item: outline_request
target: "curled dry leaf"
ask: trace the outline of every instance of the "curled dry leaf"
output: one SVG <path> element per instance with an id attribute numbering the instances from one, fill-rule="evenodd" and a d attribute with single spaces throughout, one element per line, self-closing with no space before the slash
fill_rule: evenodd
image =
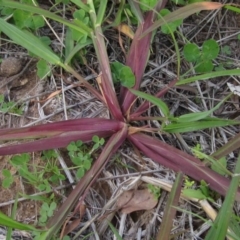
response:
<path id="1" fill-rule="evenodd" d="M 122 213 L 126 213 L 127 214 L 135 211 L 142 210 L 148 210 L 153 209 L 156 205 L 158 201 L 158 199 L 147 189 L 143 189 L 145 190 L 132 190 L 124 192 L 119 198 L 117 202 L 117 207 L 122 210 Z"/>

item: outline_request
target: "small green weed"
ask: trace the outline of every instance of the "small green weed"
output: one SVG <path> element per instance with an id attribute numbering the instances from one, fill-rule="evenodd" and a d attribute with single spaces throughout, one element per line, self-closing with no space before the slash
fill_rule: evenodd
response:
<path id="1" fill-rule="evenodd" d="M 228 174 L 231 175 L 231 174 L 227 169 L 227 161 L 225 157 L 223 157 L 218 160 L 216 160 L 205 154 L 202 151 L 200 144 L 197 144 L 193 149 L 192 147 L 192 151 L 195 156 L 202 160 L 204 160 L 209 163 L 211 164 L 211 169 L 216 172 L 220 174 L 220 175 L 224 175 Z"/>
<path id="2" fill-rule="evenodd" d="M 74 165 L 76 165 L 78 169 L 76 173 L 77 178 L 81 178 L 84 176 L 85 172 L 91 168 L 92 162 L 92 158 L 91 156 L 94 151 L 95 151 L 104 144 L 105 140 L 102 138 L 97 137 L 99 136 L 93 136 L 92 140 L 94 144 L 90 150 L 89 149 L 82 141 L 71 142 L 67 147 L 68 153 L 69 156 Z"/>
<path id="3" fill-rule="evenodd" d="M 15 102 L 11 101 L 7 102 L 4 100 L 4 95 L 1 95 L 0 93 L 0 112 L 7 113 L 7 112 L 12 113 L 19 114 L 17 115 L 22 115 L 23 113 L 23 111 L 21 107 L 17 107 Z"/>
<path id="4" fill-rule="evenodd" d="M 161 193 L 161 189 L 158 187 L 151 184 L 148 184 L 147 186 L 149 191 L 154 195 L 154 198 L 158 199 L 160 197 Z"/>
<path id="5" fill-rule="evenodd" d="M 135 77 L 130 67 L 126 66 L 123 64 L 119 62 L 113 62 L 112 64 L 111 62 L 111 67 L 113 78 L 113 80 L 115 83 L 120 82 L 122 86 L 128 87 L 129 88 L 133 87 L 135 83 Z"/>
<path id="6" fill-rule="evenodd" d="M 206 199 L 213 202 L 212 195 L 213 195 L 209 188 L 207 183 L 205 181 L 201 180 L 200 185 L 197 189 L 194 189 L 193 187 L 195 183 L 194 181 L 189 181 L 189 178 L 186 177 L 184 183 L 184 187 L 183 192 L 184 196 L 192 198 L 195 198 L 201 200 Z"/>
<path id="7" fill-rule="evenodd" d="M 52 202 L 49 204 L 45 202 L 44 202 L 41 207 L 40 212 L 40 216 L 39 221 L 40 223 L 45 225 L 45 224 L 47 221 L 49 217 L 53 216 L 54 210 L 55 210 L 57 206 L 56 202 Z"/>
<path id="8" fill-rule="evenodd" d="M 36 167 L 34 164 L 30 170 L 30 166 L 29 162 L 30 160 L 30 156 L 29 154 L 25 154 L 17 155 L 13 156 L 10 161 L 10 164 L 17 169 L 19 175 L 24 178 L 27 182 L 35 187 L 39 190 L 41 191 L 45 191 L 49 192 L 51 190 L 51 186 L 50 183 L 54 184 L 61 180 L 65 180 L 65 176 L 61 174 L 60 170 L 57 165 L 56 158 L 56 153 L 52 150 L 47 150 L 49 151 L 44 151 L 41 157 L 43 161 L 44 161 L 48 162 L 43 166 L 45 167 L 40 166 Z M 10 170 L 4 169 L 3 172 L 4 180 L 3 178 L 2 186 L 6 188 L 9 188 L 13 182 L 13 178 L 9 171 Z M 47 175 L 51 175 L 50 178 L 46 177 Z"/>
<path id="9" fill-rule="evenodd" d="M 220 49 L 218 44 L 215 40 L 211 39 L 208 40 L 204 41 L 204 42 L 200 51 L 200 49 L 196 44 L 192 43 L 187 44 L 184 46 L 183 53 L 184 58 L 189 62 L 192 62 L 195 66 L 195 71 L 198 73 L 204 73 L 211 72 L 214 68 L 212 61 L 213 60 L 218 56 Z"/>
<path id="10" fill-rule="evenodd" d="M 14 179 L 11 173 L 8 169 L 3 169 L 2 172 L 2 174 L 4 178 L 2 182 L 2 186 L 5 188 L 9 188 L 12 184 L 14 181 Z"/>

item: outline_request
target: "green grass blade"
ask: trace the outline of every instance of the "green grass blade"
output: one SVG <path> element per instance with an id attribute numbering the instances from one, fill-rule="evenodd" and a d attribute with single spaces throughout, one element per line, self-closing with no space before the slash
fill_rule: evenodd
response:
<path id="1" fill-rule="evenodd" d="M 27 230 L 42 231 L 42 230 L 37 229 L 34 227 L 28 224 L 26 224 L 20 223 L 12 219 L 1 212 L 0 213 L 0 225 L 12 228 L 23 230 Z"/>
<path id="2" fill-rule="evenodd" d="M 209 128 L 218 127 L 222 127 L 227 126 L 240 124 L 240 122 L 238 121 L 231 120 L 227 120 L 215 118 L 208 118 L 202 121 L 188 122 L 171 123 L 168 125 L 163 127 L 163 130 L 169 133 L 181 133 L 195 131 L 204 129 Z"/>
<path id="3" fill-rule="evenodd" d="M 91 39 L 87 39 L 87 41 L 83 43 L 78 43 L 78 44 L 70 50 L 70 49 L 71 48 L 67 49 L 71 51 L 68 51 L 66 54 L 66 56 L 64 64 L 69 64 L 70 60 L 71 61 L 75 54 L 79 52 L 80 50 L 89 45 L 92 44 L 92 40 Z"/>
<path id="4" fill-rule="evenodd" d="M 211 156 L 217 159 L 219 159 L 225 156 L 230 153 L 239 148 L 240 144 L 240 133 L 239 133 L 233 137 L 229 142 L 220 148 L 214 153 Z"/>
<path id="5" fill-rule="evenodd" d="M 101 25 L 104 19 L 104 16 L 105 14 L 108 1 L 109 0 L 101 0 L 100 2 L 100 6 L 98 10 L 96 24 Z"/>
<path id="6" fill-rule="evenodd" d="M 12 220 L 13 219 L 15 219 L 17 209 L 18 199 L 18 192 L 13 206 L 12 212 L 11 215 Z M 12 231 L 13 229 L 12 227 L 8 227 L 7 231 L 6 240 L 11 240 Z"/>
<path id="7" fill-rule="evenodd" d="M 204 74 L 200 75 L 199 75 L 182 80 L 178 81 L 176 84 L 177 86 L 193 82 L 201 80 L 205 80 L 217 77 L 226 76 L 236 75 L 240 75 L 240 69 L 230 69 L 232 70 L 217 71 Z"/>
<path id="8" fill-rule="evenodd" d="M 208 111 L 193 113 L 186 114 L 179 116 L 181 117 L 175 118 L 173 119 L 177 121 L 178 122 L 190 122 L 197 121 L 203 119 L 207 117 L 219 108 L 232 94 L 232 93 L 230 94 L 217 104 L 215 107 Z"/>
<path id="9" fill-rule="evenodd" d="M 52 51 L 46 46 L 36 37 L 29 32 L 24 31 L 19 29 L 13 25 L 10 24 L 4 20 L 0 18 L 0 28 L 3 33 L 4 33 L 16 43 L 22 46 L 36 55 L 50 63 L 55 64 L 61 65 L 61 62 L 59 57 Z"/>
<path id="10" fill-rule="evenodd" d="M 163 113 L 165 117 L 169 116 L 169 109 L 167 105 L 160 99 L 156 97 L 149 94 L 146 94 L 146 93 L 131 89 L 128 90 L 130 91 L 137 96 L 142 98 L 150 102 L 160 108 Z"/>
<path id="11" fill-rule="evenodd" d="M 234 202 L 235 200 L 235 195 L 237 191 L 239 183 L 240 177 L 240 155 L 239 155 L 236 166 L 235 171 L 235 176 L 233 177 L 229 188 L 223 204 L 219 213 L 213 225 L 207 235 L 205 239 L 206 240 L 218 239 L 219 240 L 224 240 L 227 233 L 228 228 L 230 221 L 232 217 L 233 211 L 232 212 Z"/>
<path id="12" fill-rule="evenodd" d="M 172 227 L 173 220 L 176 214 L 177 209 L 175 208 L 177 205 L 180 198 L 181 192 L 182 183 L 183 179 L 183 173 L 179 172 L 175 181 L 168 199 L 167 204 L 165 208 L 163 218 L 161 224 L 160 231 L 159 231 L 156 239 L 159 240 L 161 240 L 170 239 L 170 235 Z"/>
<path id="13" fill-rule="evenodd" d="M 92 29 L 87 26 L 87 25 L 80 21 L 78 21 L 78 25 L 74 24 L 67 20 L 55 14 L 41 8 L 25 4 L 16 2 L 9 0 L 1 0 L 1 6 L 12 8 L 20 9 L 26 11 L 37 14 L 42 15 L 46 17 L 61 23 L 82 33 L 90 35 Z"/>
<path id="14" fill-rule="evenodd" d="M 114 227 L 112 223 L 108 221 L 108 224 L 112 231 L 116 237 L 117 240 L 123 240 L 123 239 L 120 235 L 116 228 Z"/>
<path id="15" fill-rule="evenodd" d="M 130 0 L 128 1 L 132 11 L 138 20 L 138 22 L 142 24 L 144 22 L 144 18 L 141 10 L 138 4 L 139 3 L 134 2 L 136 1 Z"/>
<path id="16" fill-rule="evenodd" d="M 118 10 L 116 14 L 114 22 L 113 21 L 112 26 L 117 26 L 121 24 L 121 20 L 122 14 L 124 8 L 125 2 L 125 0 L 121 0 L 120 7 L 119 5 Z"/>
<path id="17" fill-rule="evenodd" d="M 69 0 L 80 8 L 87 12 L 91 11 L 90 10 L 90 9 L 86 3 L 85 5 L 82 1 L 76 0 Z"/>
<path id="18" fill-rule="evenodd" d="M 240 8 L 234 6 L 226 5 L 225 4 L 224 8 L 228 9 L 234 12 L 240 13 Z"/>

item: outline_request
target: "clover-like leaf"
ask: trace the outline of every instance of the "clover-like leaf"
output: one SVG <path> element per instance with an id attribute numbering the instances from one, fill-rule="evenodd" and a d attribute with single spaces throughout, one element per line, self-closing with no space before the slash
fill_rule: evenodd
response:
<path id="1" fill-rule="evenodd" d="M 187 44 L 184 46 L 183 53 L 185 59 L 190 62 L 195 62 L 200 58 L 201 54 L 201 53 L 197 45 L 192 43 L 188 44 Z"/>
<path id="2" fill-rule="evenodd" d="M 202 49 L 202 58 L 204 61 L 207 60 L 211 60 L 215 59 L 218 55 L 220 50 L 218 43 L 214 40 L 212 39 L 208 39 L 210 40 L 206 40 L 203 44 Z"/>

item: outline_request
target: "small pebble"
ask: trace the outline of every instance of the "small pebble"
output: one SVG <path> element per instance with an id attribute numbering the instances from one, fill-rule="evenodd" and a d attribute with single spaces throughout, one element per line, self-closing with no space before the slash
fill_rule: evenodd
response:
<path id="1" fill-rule="evenodd" d="M 22 68 L 22 60 L 17 58 L 12 57 L 8 57 L 10 58 L 3 59 L 1 64 L 0 71 L 0 76 L 7 77 L 13 76 L 14 75 L 20 72 Z"/>

